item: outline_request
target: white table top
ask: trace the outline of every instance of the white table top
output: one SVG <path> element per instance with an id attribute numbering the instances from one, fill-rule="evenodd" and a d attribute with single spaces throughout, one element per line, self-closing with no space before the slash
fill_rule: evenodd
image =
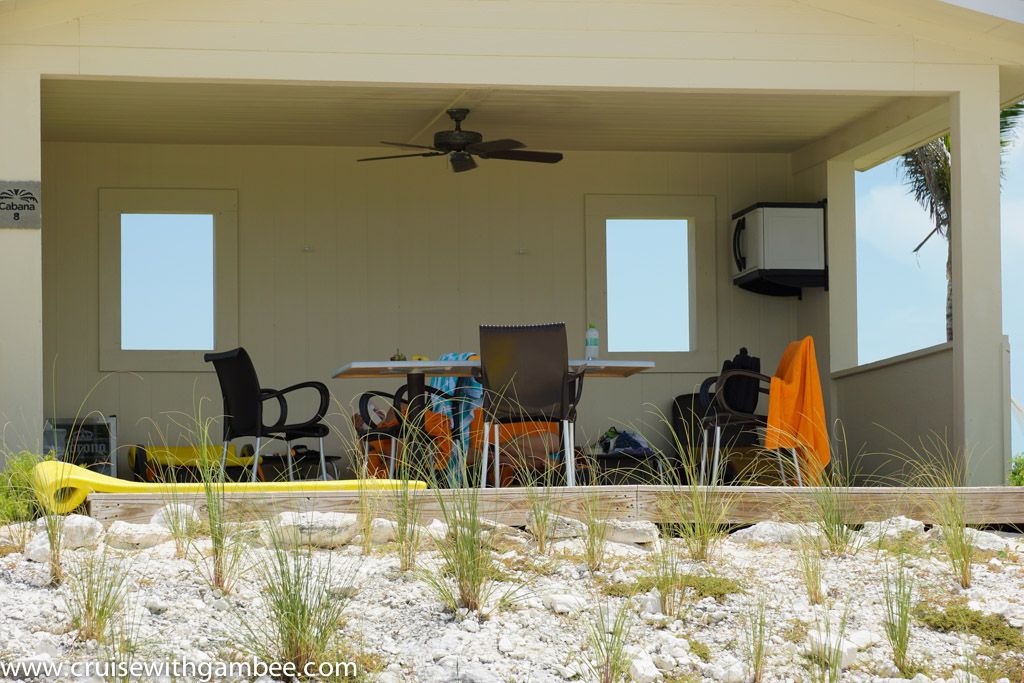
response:
<path id="1" fill-rule="evenodd" d="M 442 361 L 438 360 L 387 361 L 358 361 L 349 363 L 336 370 L 332 376 L 336 378 L 360 378 L 365 379 L 408 375 L 412 373 L 421 373 L 426 376 L 449 376 L 462 377 L 471 376 L 473 369 L 480 367 L 479 361 L 465 360 Z M 596 360 L 570 360 L 569 364 L 572 371 L 584 370 L 586 377 L 627 377 L 656 367 L 653 361 L 610 360 L 598 359 Z"/>

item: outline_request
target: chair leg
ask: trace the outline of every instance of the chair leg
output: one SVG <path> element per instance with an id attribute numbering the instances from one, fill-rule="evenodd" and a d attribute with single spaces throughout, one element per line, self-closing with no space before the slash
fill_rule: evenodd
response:
<path id="1" fill-rule="evenodd" d="M 701 450 L 701 459 L 698 484 L 700 485 L 704 485 L 706 480 L 705 478 L 708 450 L 708 445 L 709 433 L 707 427 L 703 431 L 703 436 Z"/>
<path id="2" fill-rule="evenodd" d="M 287 471 L 289 481 L 294 481 L 294 468 L 293 455 L 291 447 L 289 441 L 285 441 L 286 445 Z"/>
<path id="3" fill-rule="evenodd" d="M 561 428 L 562 444 L 563 454 L 565 466 L 565 486 L 573 486 L 573 478 L 572 464 L 570 461 L 570 445 L 569 420 L 562 420 L 560 424 Z"/>
<path id="4" fill-rule="evenodd" d="M 321 474 L 322 480 L 326 481 L 328 478 L 327 474 L 326 461 L 324 449 L 324 440 L 322 436 L 319 439 L 320 462 Z"/>
<path id="5" fill-rule="evenodd" d="M 261 446 L 262 441 L 260 437 L 256 437 L 255 448 L 252 465 L 251 480 L 254 484 L 257 480 L 257 475 L 259 468 L 259 462 Z"/>
<path id="6" fill-rule="evenodd" d="M 388 469 L 388 478 L 393 480 L 395 477 L 397 465 L 397 439 L 393 437 L 390 440 L 390 453 Z"/>
<path id="7" fill-rule="evenodd" d="M 481 489 L 486 488 L 486 483 L 488 472 L 488 463 L 490 440 L 490 423 L 484 421 L 483 428 L 483 440 L 481 454 L 481 459 L 480 480 L 479 485 Z"/>
<path id="8" fill-rule="evenodd" d="M 721 443 L 721 427 L 716 425 L 715 430 L 713 464 L 711 475 L 711 485 L 717 485 L 719 479 Z"/>
<path id="9" fill-rule="evenodd" d="M 800 470 L 798 457 L 797 452 L 795 448 L 791 448 L 790 453 L 793 460 L 795 471 L 796 478 L 798 488 L 803 486 L 802 478 Z"/>
<path id="10" fill-rule="evenodd" d="M 568 463 L 570 475 L 569 481 L 569 485 L 574 488 L 577 484 L 576 478 L 575 441 L 575 423 L 569 420 L 568 424 L 569 438 Z"/>
<path id="11" fill-rule="evenodd" d="M 500 475 L 500 424 L 498 423 L 493 424 L 494 430 L 494 459 L 493 464 L 495 488 L 501 488 Z"/>

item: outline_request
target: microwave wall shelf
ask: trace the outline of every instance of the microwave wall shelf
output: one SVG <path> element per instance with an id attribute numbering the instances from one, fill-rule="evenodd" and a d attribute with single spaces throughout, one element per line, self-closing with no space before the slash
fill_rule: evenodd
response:
<path id="1" fill-rule="evenodd" d="M 825 203 L 760 202 L 733 214 L 732 275 L 734 284 L 749 291 L 770 296 L 801 296 L 804 287 L 828 287 L 826 234 L 825 229 Z"/>

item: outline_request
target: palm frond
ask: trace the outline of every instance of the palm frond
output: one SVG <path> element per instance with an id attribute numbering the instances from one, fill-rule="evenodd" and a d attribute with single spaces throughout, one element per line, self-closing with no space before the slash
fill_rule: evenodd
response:
<path id="1" fill-rule="evenodd" d="M 1010 145 L 1016 139 L 1016 128 L 1024 119 L 1024 100 L 1003 109 L 1000 113 L 1000 139 L 1001 145 L 1004 149 Z"/>
<path id="2" fill-rule="evenodd" d="M 935 227 L 934 231 L 947 237 L 950 218 L 950 158 L 945 142 L 941 139 L 937 139 L 901 155 L 901 166 L 904 179 L 912 196 L 928 213 Z"/>

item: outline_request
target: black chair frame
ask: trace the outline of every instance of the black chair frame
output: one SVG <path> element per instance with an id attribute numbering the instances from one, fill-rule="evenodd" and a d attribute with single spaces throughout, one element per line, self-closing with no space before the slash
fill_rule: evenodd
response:
<path id="1" fill-rule="evenodd" d="M 260 463 L 263 440 L 279 440 L 285 442 L 288 477 L 294 479 L 294 459 L 290 442 L 313 437 L 318 440 L 321 479 L 327 480 L 326 456 L 324 450 L 324 439 L 331 431 L 323 421 L 330 404 L 330 392 L 324 383 L 315 381 L 303 382 L 279 389 L 260 387 L 257 374 L 248 353 L 241 347 L 229 351 L 204 354 L 204 360 L 214 364 L 224 400 L 222 470 L 225 466 L 229 443 L 238 438 L 255 438 L 256 442 L 251 475 L 251 481 L 256 482 Z M 312 417 L 301 422 L 289 423 L 289 408 L 287 396 L 301 390 L 313 390 L 319 393 L 319 405 Z M 277 402 L 279 414 L 275 422 L 269 425 L 264 423 L 264 403 L 273 400 Z"/>

